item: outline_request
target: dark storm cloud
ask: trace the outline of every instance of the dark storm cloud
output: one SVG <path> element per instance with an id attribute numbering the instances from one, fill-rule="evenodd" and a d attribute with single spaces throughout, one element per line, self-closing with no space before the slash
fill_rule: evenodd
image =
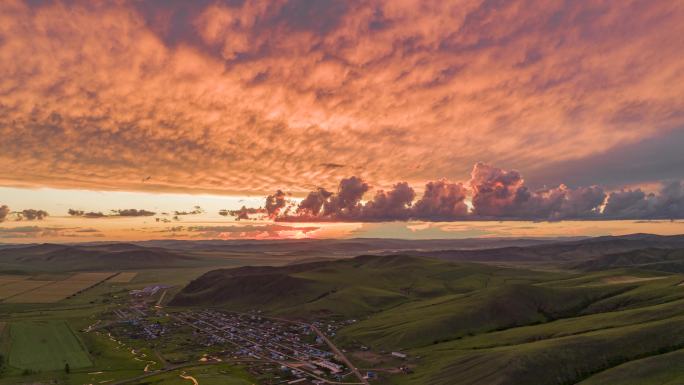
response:
<path id="1" fill-rule="evenodd" d="M 342 178 L 336 193 L 332 193 L 322 188 L 312 191 L 293 209 L 294 203 L 288 202 L 287 209 L 271 217 L 277 221 L 294 222 L 338 221 L 357 222 L 402 221 L 412 220 L 435 221 L 484 220 L 527 220 L 540 221 L 634 219 L 684 219 L 684 188 L 679 181 L 665 183 L 659 193 L 646 193 L 639 189 L 616 191 L 609 194 L 600 186 L 571 188 L 563 184 L 553 188 L 532 189 L 527 186 L 523 177 L 518 171 L 501 169 L 484 163 L 478 163 L 473 167 L 469 183 L 451 182 L 444 179 L 427 183 L 419 200 L 412 186 L 405 182 L 396 183 L 390 191 L 378 190 L 370 201 L 363 202 L 364 194 L 370 190 L 369 184 L 359 177 Z M 267 204 L 275 196 L 285 196 L 280 189 L 277 194 L 267 197 Z M 473 204 L 470 211 L 466 202 L 469 198 Z"/>
<path id="2" fill-rule="evenodd" d="M 612 219 L 679 219 L 684 218 L 684 187 L 681 181 L 672 181 L 665 184 L 658 194 L 645 192 L 640 189 L 627 190 L 623 190 L 611 193 L 608 198 L 604 212 L 604 217 Z"/>
<path id="3" fill-rule="evenodd" d="M 464 218 L 467 214 L 467 207 L 464 201 L 466 196 L 466 188 L 460 183 L 453 183 L 443 180 L 428 183 L 421 198 L 414 203 L 416 196 L 414 189 L 406 182 L 400 182 L 396 184 L 389 190 L 378 190 L 370 201 L 362 203 L 363 196 L 370 190 L 369 184 L 359 177 L 349 177 L 341 180 L 336 193 L 330 192 L 323 188 L 319 188 L 309 193 L 297 206 L 293 214 L 281 215 L 275 218 L 280 221 L 353 221 L 368 222 L 391 221 L 403 221 L 412 219 L 433 221 L 438 220 L 454 220 Z"/>
<path id="4" fill-rule="evenodd" d="M 101 218 L 107 216 L 101 212 L 86 212 L 82 210 L 69 209 L 67 213 L 71 216 L 83 217 L 88 218 Z"/>
<path id="5" fill-rule="evenodd" d="M 521 210 L 521 206 L 529 200 L 529 191 L 525 186 L 521 175 L 516 171 L 508 171 L 493 167 L 482 163 L 479 163 L 474 166 L 471 176 L 470 186 L 473 192 L 473 196 L 472 200 L 474 208 L 474 214 L 478 216 L 487 217 L 497 217 L 501 216 L 508 217 L 518 215 Z"/>
<path id="6" fill-rule="evenodd" d="M 121 209 L 117 210 L 112 210 L 113 216 L 130 217 L 148 216 L 152 216 L 156 214 L 155 212 L 150 211 L 142 209 Z"/>
<path id="7" fill-rule="evenodd" d="M 177 216 L 196 215 L 198 215 L 204 213 L 204 210 L 199 206 L 194 206 L 193 210 L 189 211 L 174 211 L 174 215 Z"/>
<path id="8" fill-rule="evenodd" d="M 10 210 L 8 206 L 6 205 L 0 205 L 0 222 L 2 222 L 6 219 L 10 212 Z"/>
<path id="9" fill-rule="evenodd" d="M 324 204 L 323 208 L 325 216 L 344 217 L 354 217 L 358 215 L 361 207 L 360 203 L 363 196 L 370 188 L 368 184 L 360 178 L 353 176 L 353 177 L 341 179 L 337 193 L 332 195 Z"/>
<path id="10" fill-rule="evenodd" d="M 318 215 L 321 211 L 324 205 L 333 193 L 330 192 L 323 188 L 317 188 L 316 190 L 309 192 L 307 196 L 301 201 L 297 208 L 297 214 L 303 215 L 314 216 Z"/>
<path id="11" fill-rule="evenodd" d="M 583 187 L 572 189 L 563 186 L 564 198 L 559 208 L 556 212 L 550 214 L 549 219 L 589 219 L 599 217 L 599 209 L 605 200 L 606 195 L 603 188 L 597 186 Z"/>
<path id="12" fill-rule="evenodd" d="M 37 220 L 42 220 L 49 215 L 46 211 L 42 210 L 30 209 L 25 209 L 14 213 L 18 220 L 30 220 L 28 221 Z"/>
<path id="13" fill-rule="evenodd" d="M 268 216 L 274 218 L 278 216 L 283 208 L 287 205 L 286 196 L 284 192 L 278 189 L 275 194 L 267 196 L 266 201 L 264 207 Z"/>
<path id="14" fill-rule="evenodd" d="M 45 218 L 50 215 L 44 210 L 32 209 L 26 209 L 18 211 L 11 211 L 7 205 L 0 205 L 0 223 L 11 218 L 17 221 L 21 221 L 25 220 L 29 221 L 40 220 L 46 219 Z"/>
<path id="15" fill-rule="evenodd" d="M 414 217 L 418 219 L 435 220 L 452 220 L 460 218 L 464 218 L 467 214 L 468 210 L 465 200 L 468 191 L 462 183 L 452 183 L 446 180 L 440 180 L 427 183 L 422 198 L 414 205 Z"/>
<path id="16" fill-rule="evenodd" d="M 575 189 L 571 189 L 564 185 L 553 188 L 532 191 L 526 186 L 522 177 L 517 171 L 508 171 L 481 163 L 474 166 L 471 176 L 470 185 L 472 192 L 473 216 L 483 218 L 506 219 L 540 219 L 549 220 L 572 219 L 589 219 L 599 215 L 599 207 L 604 202 L 605 196 L 603 189 L 595 186 Z"/>
<path id="17" fill-rule="evenodd" d="M 219 215 L 224 216 L 231 216 L 236 218 L 236 220 L 242 220 L 251 219 L 250 215 L 260 215 L 266 214 L 266 210 L 263 208 L 249 208 L 243 205 L 240 209 L 236 210 L 229 210 L 223 209 L 219 211 Z"/>
<path id="18" fill-rule="evenodd" d="M 608 199 L 604 212 L 605 215 L 612 218 L 647 218 L 653 212 L 655 201 L 655 194 L 648 194 L 639 189 L 634 190 L 624 190 L 610 193 Z"/>
<path id="19" fill-rule="evenodd" d="M 399 182 L 391 190 L 387 191 L 379 190 L 375 195 L 372 200 L 365 204 L 361 212 L 361 217 L 373 220 L 384 220 L 388 221 L 401 220 L 408 220 L 411 216 L 411 205 L 416 195 L 414 190 L 405 182 Z"/>

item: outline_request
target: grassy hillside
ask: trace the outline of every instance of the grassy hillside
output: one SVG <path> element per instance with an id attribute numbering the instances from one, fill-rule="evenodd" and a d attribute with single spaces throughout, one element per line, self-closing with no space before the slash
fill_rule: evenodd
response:
<path id="1" fill-rule="evenodd" d="M 280 314 L 302 315 L 313 314 L 334 314 L 346 317 L 361 317 L 403 304 L 450 295 L 461 295 L 504 282 L 511 285 L 541 282 L 559 276 L 553 273 L 542 273 L 472 264 L 456 264 L 439 260 L 407 256 L 363 256 L 351 259 L 291 265 L 280 267 L 246 267 L 212 271 L 193 281 L 174 298 L 172 305 L 221 305 L 243 310 L 258 308 Z"/>
<path id="2" fill-rule="evenodd" d="M 178 305 L 221 306 L 234 310 L 260 309 L 268 313 L 302 318 L 329 316 L 359 321 L 340 330 L 335 337 L 338 344 L 353 352 L 363 345 L 375 352 L 402 350 L 409 354 L 414 373 L 407 375 L 393 374 L 388 381 L 398 384 L 574 384 L 579 382 L 620 384 L 629 377 L 619 367 L 630 369 L 630 362 L 645 362 L 654 368 L 663 367 L 669 359 L 666 354 L 684 348 L 684 275 L 649 268 L 637 259 L 584 272 L 574 270 L 547 272 L 403 255 L 384 255 L 274 267 L 247 267 L 212 271 L 193 281 L 178 294 L 172 303 Z M 664 257 L 677 262 L 677 251 L 670 250 Z M 374 368 L 373 363 L 360 360 L 359 367 Z M 605 382 L 590 382 L 603 377 L 618 380 Z M 645 376 L 657 376 L 656 369 L 649 373 L 640 367 Z M 597 255 L 586 260 L 599 260 L 606 255 Z"/>
<path id="3" fill-rule="evenodd" d="M 670 385 L 676 385 L 684 383 L 684 350 L 680 349 L 672 352 L 636 360 L 620 365 L 591 377 L 579 384 L 584 385 L 597 385 L 610 384 L 633 385 L 651 384 Z"/>
<path id="4" fill-rule="evenodd" d="M 581 270 L 589 271 L 593 271 L 624 267 L 637 268 L 667 272 L 684 273 L 684 249 L 670 249 L 649 248 L 645 249 L 633 250 L 628 252 L 614 253 L 609 254 L 577 264 L 574 267 Z"/>
<path id="5" fill-rule="evenodd" d="M 340 340 L 344 342 L 361 341 L 374 347 L 384 349 L 397 349 L 418 347 L 461 338 L 466 336 L 524 325 L 538 324 L 579 313 L 592 303 L 624 291 L 623 287 L 589 288 L 548 288 L 536 285 L 518 284 L 500 284 L 495 286 L 466 294 L 441 296 L 426 301 L 415 301 L 390 309 L 352 326 L 342 331 Z"/>
<path id="6" fill-rule="evenodd" d="M 414 375 L 400 380 L 399 383 L 464 384 L 573 384 L 592 375 L 626 362 L 679 349 L 684 346 L 684 317 L 680 316 L 646 323 L 605 329 L 561 337 L 544 339 L 537 341 L 484 349 L 459 349 L 458 342 L 445 343 L 441 346 L 424 348 L 415 352 L 423 356 L 424 367 L 418 369 Z"/>

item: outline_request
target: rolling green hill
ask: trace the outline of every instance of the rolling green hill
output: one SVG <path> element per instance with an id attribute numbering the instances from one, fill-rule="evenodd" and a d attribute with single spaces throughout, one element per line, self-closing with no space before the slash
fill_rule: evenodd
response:
<path id="1" fill-rule="evenodd" d="M 595 385 L 610 384 L 633 385 L 653 384 L 668 385 L 676 385 L 684 383 L 684 365 L 681 364 L 684 360 L 684 349 L 680 349 L 672 352 L 639 359 L 622 364 L 591 377 L 579 384 L 584 385 Z"/>
<path id="2" fill-rule="evenodd" d="M 336 314 L 346 317 L 360 317 L 406 303 L 435 298 L 447 295 L 463 295 L 504 281 L 512 285 L 518 283 L 534 283 L 557 277 L 559 274 L 534 272 L 474 264 L 458 264 L 432 259 L 408 256 L 362 256 L 351 259 L 309 263 L 276 267 L 245 267 L 212 271 L 193 281 L 174 298 L 172 304 L 183 305 L 191 304 L 216 306 L 221 305 L 246 310 L 261 306 L 266 310 L 281 314 Z"/>
<path id="3" fill-rule="evenodd" d="M 661 368 L 676 357 L 666 355 L 684 348 L 684 275 L 645 263 L 643 257 L 676 264 L 680 258 L 677 249 L 661 253 L 646 249 L 622 252 L 637 257 L 627 258 L 601 254 L 586 258 L 581 262 L 594 261 L 592 267 L 579 271 L 577 261 L 570 270 L 541 271 L 404 255 L 364 256 L 344 260 L 322 261 L 277 267 L 246 267 L 211 271 L 191 282 L 172 300 L 172 305 L 218 306 L 240 311 L 258 309 L 270 314 L 297 318 L 328 317 L 358 320 L 338 332 L 334 339 L 351 353 L 363 345 L 375 352 L 401 350 L 409 353 L 413 374 L 391 376 L 389 382 L 399 384 L 554 384 L 597 383 L 631 384 L 628 373 L 638 369 L 650 378 L 660 378 L 655 368 Z M 630 362 L 646 362 L 651 370 L 630 366 Z M 373 367 L 360 358 L 359 367 Z M 598 382 L 592 379 L 606 377 L 612 381 Z M 680 378 L 678 372 L 666 378 Z"/>

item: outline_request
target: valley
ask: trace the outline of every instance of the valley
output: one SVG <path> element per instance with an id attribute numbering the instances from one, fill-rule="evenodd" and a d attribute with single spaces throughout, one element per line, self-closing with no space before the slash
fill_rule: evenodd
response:
<path id="1" fill-rule="evenodd" d="M 684 369 L 675 363 L 684 351 L 684 276 L 680 271 L 682 237 L 636 236 L 619 237 L 511 243 L 499 247 L 501 241 L 471 247 L 465 242 L 410 243 L 377 245 L 371 240 L 359 240 L 353 253 L 344 254 L 325 242 L 259 244 L 259 250 L 237 251 L 239 245 L 197 244 L 166 250 L 157 245 L 72 245 L 69 250 L 43 245 L 5 247 L 1 251 L 0 293 L 6 293 L 1 301 L 0 384 L 56 383 L 63 384 L 101 383 L 105 384 L 218 383 L 251 384 L 305 383 L 390 384 L 607 384 L 676 383 L 684 379 Z M 133 252 L 120 263 L 110 263 L 111 253 Z M 145 268 L 129 269 L 127 262 L 140 258 Z M 19 260 L 26 261 L 21 271 L 15 269 Z M 299 258 L 297 252 L 308 248 L 305 258 Z M 154 247 L 154 257 L 149 259 L 148 247 Z M 174 255 L 168 262 L 161 255 Z"/>

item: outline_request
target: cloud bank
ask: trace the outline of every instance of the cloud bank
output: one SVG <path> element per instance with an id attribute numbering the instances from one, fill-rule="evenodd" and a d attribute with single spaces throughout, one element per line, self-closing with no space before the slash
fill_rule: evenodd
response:
<path id="1" fill-rule="evenodd" d="M 42 210 L 30 209 L 25 209 L 14 213 L 18 221 L 25 220 L 33 221 L 34 220 L 42 220 L 49 215 L 46 211 Z"/>
<path id="2" fill-rule="evenodd" d="M 0 205 L 0 222 L 4 222 L 5 220 L 12 219 L 16 221 L 21 221 L 25 220 L 30 221 L 42 220 L 49 216 L 48 212 L 43 210 L 31 209 L 26 209 L 18 211 L 11 211 L 7 205 Z"/>
<path id="3" fill-rule="evenodd" d="M 0 205 L 0 222 L 3 222 L 8 216 L 10 212 L 9 207 L 6 205 Z"/>
<path id="4" fill-rule="evenodd" d="M 267 211 L 273 220 L 287 222 L 370 222 L 415 220 L 430 221 L 491 220 L 531 220 L 536 221 L 632 219 L 684 219 L 684 187 L 680 181 L 672 181 L 664 184 L 659 194 L 645 193 L 641 189 L 616 191 L 607 193 L 599 186 L 571 188 L 565 185 L 534 190 L 527 187 L 521 174 L 514 170 L 506 170 L 483 163 L 476 163 L 473 168 L 469 182 L 451 182 L 445 179 L 429 182 L 425 185 L 422 196 L 418 197 L 412 187 L 405 182 L 396 183 L 390 190 L 378 190 L 370 200 L 364 201 L 364 196 L 371 188 L 362 178 L 354 177 L 342 179 L 336 192 L 330 192 L 322 188 L 315 189 L 298 203 L 286 200 L 282 190 L 266 198 L 266 206 L 273 205 L 274 197 L 282 197 L 276 210 L 243 208 L 238 212 L 242 219 L 249 218 L 249 212 Z M 468 207 L 468 199 L 472 207 Z"/>
<path id="5" fill-rule="evenodd" d="M 679 219 L 684 218 L 684 187 L 681 181 L 671 181 L 663 186 L 659 194 L 647 193 L 640 189 L 632 190 L 623 190 L 610 193 L 604 212 L 606 217 L 617 219 L 630 219 L 634 218 L 649 219 Z"/>

